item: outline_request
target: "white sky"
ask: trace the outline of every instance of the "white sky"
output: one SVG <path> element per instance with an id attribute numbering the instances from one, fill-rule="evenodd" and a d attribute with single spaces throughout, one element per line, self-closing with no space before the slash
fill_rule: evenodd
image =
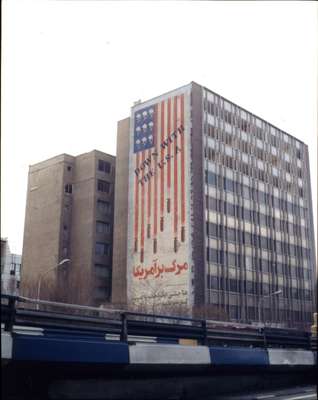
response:
<path id="1" fill-rule="evenodd" d="M 134 101 L 140 99 L 145 100 L 193 81 L 203 85 L 245 108 L 305 142 L 309 145 L 314 209 L 316 223 L 317 185 L 317 6 L 315 2 L 164 2 L 126 2 L 59 0 L 2 0 L 2 111 L 1 236 L 9 238 L 11 250 L 20 253 L 22 249 L 28 166 L 61 153 L 75 155 L 95 149 L 115 154 L 117 121 L 128 116 Z"/>

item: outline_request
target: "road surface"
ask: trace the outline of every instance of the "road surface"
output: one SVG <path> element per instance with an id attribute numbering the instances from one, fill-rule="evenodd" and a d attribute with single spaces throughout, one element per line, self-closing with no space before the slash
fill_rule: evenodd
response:
<path id="1" fill-rule="evenodd" d="M 262 392 L 260 391 L 251 393 L 235 395 L 231 396 L 221 396 L 216 398 L 215 400 L 317 400 L 317 387 L 313 386 L 299 386 L 286 389 L 278 389 L 270 391 L 267 390 Z"/>

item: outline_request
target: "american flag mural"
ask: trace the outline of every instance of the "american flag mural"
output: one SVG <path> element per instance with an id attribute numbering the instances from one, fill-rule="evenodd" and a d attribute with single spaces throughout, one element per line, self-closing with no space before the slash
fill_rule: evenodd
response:
<path id="1" fill-rule="evenodd" d="M 190 152 L 189 105 L 189 93 L 178 91 L 167 96 L 163 96 L 155 103 L 145 103 L 134 108 L 132 113 L 130 157 L 130 202 L 129 251 L 130 257 L 128 269 L 130 287 L 133 298 L 151 297 L 151 292 L 161 292 L 160 300 L 168 303 L 169 297 L 176 302 L 188 303 L 189 291 L 189 279 L 191 267 L 189 201 L 189 158 Z"/>

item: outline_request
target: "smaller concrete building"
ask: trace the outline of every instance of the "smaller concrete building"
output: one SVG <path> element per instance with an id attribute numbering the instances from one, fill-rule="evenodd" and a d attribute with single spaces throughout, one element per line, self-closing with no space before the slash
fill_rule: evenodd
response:
<path id="1" fill-rule="evenodd" d="M 20 282 L 21 270 L 21 255 L 11 253 L 8 241 L 6 238 L 1 238 L 1 293 L 7 294 L 18 295 L 19 293 Z"/>
<path id="2" fill-rule="evenodd" d="M 111 293 L 113 220 L 113 209 L 115 170 L 115 156 L 95 150 L 75 157 L 63 154 L 31 166 L 29 172 L 23 248 L 23 271 L 21 283 L 23 294 L 36 298 L 40 281 L 40 298 L 85 304 L 96 305 L 109 301 Z"/>

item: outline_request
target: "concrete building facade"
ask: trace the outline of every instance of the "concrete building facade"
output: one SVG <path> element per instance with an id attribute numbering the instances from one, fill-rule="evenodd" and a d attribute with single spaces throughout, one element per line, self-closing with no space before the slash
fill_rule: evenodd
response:
<path id="1" fill-rule="evenodd" d="M 111 290 L 113 211 L 115 168 L 115 157 L 95 150 L 75 157 L 65 154 L 60 155 L 31 166 L 29 171 L 22 260 L 23 270 L 21 286 L 24 293 L 33 297 L 37 295 L 39 281 L 41 277 L 41 288 L 40 297 L 73 302 L 77 303 L 98 305 L 109 301 Z M 58 266 L 62 261 L 63 265 Z"/>
<path id="2" fill-rule="evenodd" d="M 128 168 L 128 174 L 116 174 L 116 184 L 123 188 L 128 186 L 128 201 L 124 201 L 127 191 L 115 191 L 115 215 L 128 215 L 128 226 L 118 226 L 120 240 L 113 243 L 121 257 L 113 256 L 113 298 L 127 298 L 127 302 L 148 302 L 184 304 L 189 307 L 209 305 L 219 310 L 223 319 L 256 323 L 269 321 L 272 325 L 287 326 L 301 326 L 310 325 L 315 302 L 316 267 L 308 147 L 304 143 L 262 119 L 204 87 L 193 83 L 134 106 L 129 121 L 119 125 L 118 138 L 118 157 L 123 157 L 122 168 Z"/>

